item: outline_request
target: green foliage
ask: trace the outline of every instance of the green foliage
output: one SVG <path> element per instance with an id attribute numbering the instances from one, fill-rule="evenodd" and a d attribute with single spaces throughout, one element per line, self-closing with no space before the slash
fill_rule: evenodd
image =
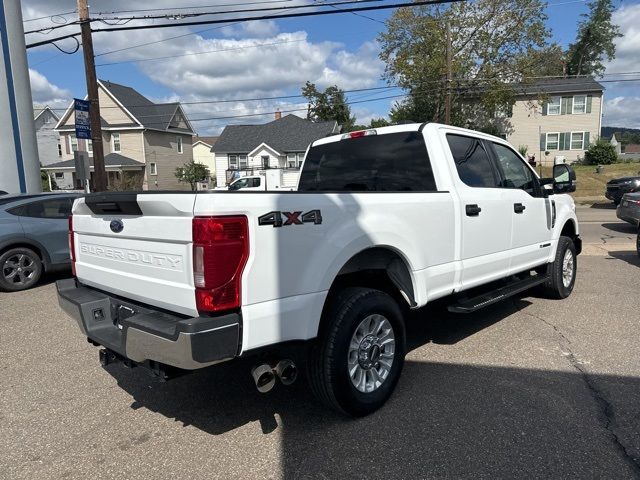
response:
<path id="1" fill-rule="evenodd" d="M 620 127 L 602 127 L 601 136 L 604 138 L 610 139 L 613 134 L 615 134 L 618 141 L 624 146 L 631 144 L 640 144 L 640 129 L 636 129 Z"/>
<path id="2" fill-rule="evenodd" d="M 179 182 L 188 183 L 190 186 L 192 191 L 195 191 L 198 182 L 206 180 L 209 175 L 209 170 L 205 165 L 193 161 L 186 163 L 181 167 L 176 168 L 174 175 L 175 175 Z"/>
<path id="3" fill-rule="evenodd" d="M 474 2 L 461 2 L 448 5 L 422 6 L 397 10 L 387 22 L 387 31 L 380 34 L 381 58 L 386 64 L 385 77 L 390 84 L 398 84 L 408 92 L 408 99 L 395 103 L 390 113 L 391 122 L 406 121 L 444 121 L 445 96 L 449 88 L 452 94 L 451 124 L 480 129 L 496 129 L 508 134 L 509 123 L 508 117 L 496 115 L 498 111 L 507 112 L 514 101 L 516 93 L 511 83 L 528 76 L 539 75 L 540 69 L 550 61 L 544 50 L 552 49 L 555 57 L 561 56 L 561 48 L 547 44 L 549 33 L 545 25 L 544 3 L 539 0 L 479 0 Z M 445 81 L 447 66 L 446 24 L 450 26 L 452 51 L 451 82 L 449 87 Z M 561 69 L 561 63 L 553 61 L 555 70 Z"/>
<path id="4" fill-rule="evenodd" d="M 346 101 L 344 91 L 336 86 L 330 86 L 323 92 L 318 90 L 313 83 L 307 81 L 302 90 L 302 95 L 308 100 L 309 106 L 307 119 L 315 121 L 327 121 L 334 120 L 341 126 L 343 131 L 350 131 L 355 123 L 355 117 L 352 116 L 350 108 Z"/>
<path id="5" fill-rule="evenodd" d="M 579 23 L 576 41 L 570 45 L 567 54 L 567 66 L 569 75 L 602 75 L 606 69 L 602 62 L 605 58 L 610 61 L 615 58 L 615 38 L 622 36 L 618 27 L 611 22 L 613 7 L 612 0 L 594 0 L 588 4 L 590 10 L 588 14 L 582 14 L 583 20 Z"/>
<path id="6" fill-rule="evenodd" d="M 390 125 L 390 122 L 383 118 L 372 118 L 369 125 L 362 124 L 352 125 L 351 131 L 371 129 L 382 127 Z"/>
<path id="7" fill-rule="evenodd" d="M 46 171 L 42 170 L 41 171 L 41 179 L 42 191 L 44 192 L 48 192 L 52 190 L 50 190 L 49 181 L 49 175 Z M 58 188 L 54 178 L 51 178 L 51 186 L 53 190 L 57 190 Z"/>
<path id="8" fill-rule="evenodd" d="M 518 147 L 518 151 L 523 158 L 527 158 L 528 148 L 528 146 L 526 145 L 519 145 Z"/>
<path id="9" fill-rule="evenodd" d="M 585 153 L 585 163 L 593 165 L 608 165 L 616 162 L 618 158 L 615 148 L 610 144 L 608 140 L 603 139 L 599 139 L 596 143 L 592 144 Z"/>

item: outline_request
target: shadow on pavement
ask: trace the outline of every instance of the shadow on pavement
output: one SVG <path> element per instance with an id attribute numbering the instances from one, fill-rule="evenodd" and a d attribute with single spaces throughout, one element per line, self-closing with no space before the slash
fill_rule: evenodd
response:
<path id="1" fill-rule="evenodd" d="M 616 223 L 602 223 L 602 227 L 616 232 L 623 233 L 628 233 L 635 236 L 638 230 L 636 227 L 626 222 L 622 222 Z"/>
<path id="2" fill-rule="evenodd" d="M 617 251 L 609 251 L 609 255 L 617 259 L 622 260 L 630 264 L 635 266 L 640 267 L 640 257 L 636 251 L 630 250 L 619 250 Z"/>
<path id="3" fill-rule="evenodd" d="M 349 419 L 326 409 L 316 402 L 303 379 L 286 388 L 279 385 L 269 394 L 260 395 L 249 377 L 250 359 L 244 359 L 198 372 L 164 383 L 156 382 L 139 369 L 128 370 L 117 364 L 106 369 L 134 399 L 132 409 L 145 408 L 213 435 L 219 435 L 251 422 L 259 421 L 264 434 L 281 434 L 281 472 L 274 472 L 273 477 L 294 478 L 430 478 L 436 477 L 495 478 L 640 478 L 640 457 L 640 379 L 609 376 L 585 376 L 568 356 L 563 372 L 473 365 L 407 361 L 398 389 L 384 408 L 364 419 Z M 526 306 L 528 302 L 517 299 L 473 315 L 455 316 L 438 307 L 417 312 L 409 322 L 410 350 L 430 342 L 454 344 Z M 615 411 L 606 398 L 612 398 L 625 405 L 625 414 Z"/>
<path id="4" fill-rule="evenodd" d="M 605 203 L 593 203 L 590 207 L 590 208 L 599 209 L 603 209 L 614 210 L 618 207 L 612 202 L 607 202 Z"/>

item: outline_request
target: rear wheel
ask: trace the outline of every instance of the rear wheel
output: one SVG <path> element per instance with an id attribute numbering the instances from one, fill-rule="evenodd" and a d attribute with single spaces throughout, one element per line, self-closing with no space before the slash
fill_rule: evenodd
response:
<path id="1" fill-rule="evenodd" d="M 574 287 L 577 269 L 577 257 L 574 243 L 570 237 L 560 236 L 554 261 L 549 265 L 550 273 L 550 278 L 543 286 L 543 291 L 547 297 L 555 299 L 563 299 L 568 297 L 571 293 Z"/>
<path id="2" fill-rule="evenodd" d="M 37 253 L 32 250 L 25 248 L 13 248 L 0 255 L 0 289 L 7 291 L 16 291 L 28 289 L 35 285 L 40 278 L 42 271 L 42 263 Z"/>
<path id="3" fill-rule="evenodd" d="M 354 416 L 364 416 L 380 408 L 387 400 L 395 388 L 403 366 L 405 353 L 405 333 L 401 310 L 392 297 L 382 291 L 364 288 L 346 288 L 335 295 L 325 313 L 327 323 L 309 353 L 309 380 L 315 395 L 325 404 L 339 411 Z"/>

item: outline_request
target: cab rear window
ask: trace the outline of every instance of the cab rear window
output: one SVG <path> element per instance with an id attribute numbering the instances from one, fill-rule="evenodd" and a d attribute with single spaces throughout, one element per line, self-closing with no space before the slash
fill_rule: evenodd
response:
<path id="1" fill-rule="evenodd" d="M 437 190 L 423 135 L 419 132 L 401 132 L 346 139 L 317 146 L 310 149 L 304 164 L 299 184 L 298 191 L 351 192 L 383 191 L 394 192 L 431 192 Z"/>

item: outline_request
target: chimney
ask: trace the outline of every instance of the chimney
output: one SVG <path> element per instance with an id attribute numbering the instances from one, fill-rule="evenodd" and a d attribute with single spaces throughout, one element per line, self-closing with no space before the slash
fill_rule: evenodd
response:
<path id="1" fill-rule="evenodd" d="M 275 120 L 277 120 L 281 119 L 282 115 L 280 111 L 279 112 L 279 108 L 275 113 Z"/>

